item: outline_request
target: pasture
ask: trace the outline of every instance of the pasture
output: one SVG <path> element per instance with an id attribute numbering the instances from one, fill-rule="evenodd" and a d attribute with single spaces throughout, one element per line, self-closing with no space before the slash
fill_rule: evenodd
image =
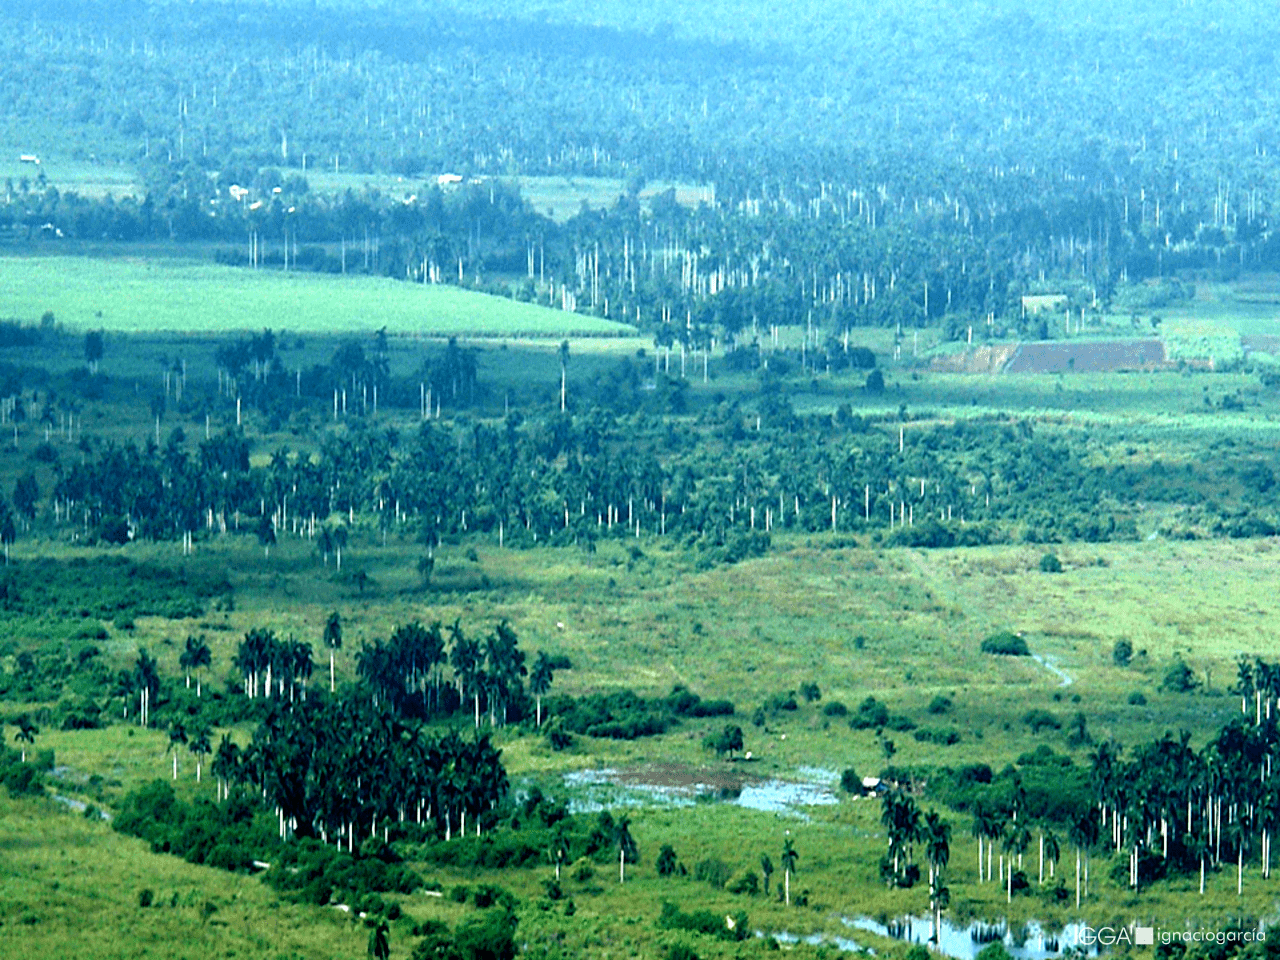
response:
<path id="1" fill-rule="evenodd" d="M 515 185 L 533 210 L 561 224 L 580 213 L 584 206 L 594 209 L 610 208 L 627 193 L 628 183 L 621 178 L 582 176 L 522 176 L 493 178 L 500 182 Z M 369 190 L 401 198 L 422 194 L 437 185 L 437 175 L 406 176 L 386 174 L 335 172 L 321 168 L 313 168 L 303 172 L 311 191 L 322 194 L 340 194 L 350 190 L 358 191 Z M 677 204 L 692 208 L 703 202 L 713 203 L 715 195 L 714 186 L 664 180 L 647 181 L 637 196 L 646 208 L 657 196 L 673 190 Z"/>
<path id="2" fill-rule="evenodd" d="M 605 319 L 564 312 L 446 286 L 413 284 L 382 278 L 248 270 L 205 263 L 174 260 L 111 260 L 63 257 L 9 257 L 0 259 L 0 315 L 32 322 L 51 310 L 59 322 L 78 331 L 101 328 L 111 332 L 156 332 L 223 333 L 271 328 L 312 333 L 352 333 L 385 328 L 388 333 L 432 337 L 459 334 L 478 336 L 518 336 L 617 335 L 632 332 L 629 326 Z"/>

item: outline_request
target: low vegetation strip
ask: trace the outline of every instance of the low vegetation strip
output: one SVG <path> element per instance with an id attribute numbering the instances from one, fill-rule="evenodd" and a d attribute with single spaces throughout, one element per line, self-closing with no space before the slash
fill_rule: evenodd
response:
<path id="1" fill-rule="evenodd" d="M 385 278 L 292 273 L 275 270 L 253 271 L 212 264 L 173 260 L 148 262 L 74 257 L 0 258 L 0 315 L 34 320 L 51 310 L 58 321 L 77 328 L 136 331 L 224 332 L 272 327 L 314 333 L 385 329 L 392 334 L 511 336 L 617 335 L 632 332 L 632 327 L 617 322 L 445 286 L 404 283 Z"/>

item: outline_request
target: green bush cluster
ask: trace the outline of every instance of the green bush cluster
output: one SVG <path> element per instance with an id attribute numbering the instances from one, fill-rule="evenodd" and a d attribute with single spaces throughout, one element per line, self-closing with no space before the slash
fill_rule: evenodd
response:
<path id="1" fill-rule="evenodd" d="M 1030 651 L 1025 638 L 1010 632 L 1006 631 L 991 635 L 983 640 L 980 648 L 983 653 L 1006 656 L 1030 656 Z"/>
<path id="2" fill-rule="evenodd" d="M 267 811 L 243 794 L 234 794 L 220 805 L 202 797 L 190 803 L 177 799 L 170 782 L 156 780 L 128 793 L 120 803 L 112 825 L 117 831 L 146 840 L 154 852 L 170 853 L 192 862 L 234 871 L 248 870 L 255 860 L 271 862 L 281 847 L 276 821 Z"/>
<path id="3" fill-rule="evenodd" d="M 706 910 L 684 912 L 676 905 L 670 902 L 664 902 L 657 924 L 660 929 L 689 931 L 727 941 L 741 941 L 752 935 L 747 916 L 743 911 L 729 917 Z"/>
<path id="4" fill-rule="evenodd" d="M 548 715 L 555 717 L 563 731 L 602 738 L 630 740 L 663 733 L 686 718 L 700 718 L 733 715 L 735 706 L 728 700 L 704 700 L 683 686 L 678 684 L 666 698 L 645 699 L 629 689 L 577 698 L 562 696 L 549 699 L 545 704 Z"/>
<path id="5" fill-rule="evenodd" d="M 331 903 L 347 903 L 355 910 L 372 913 L 385 913 L 387 908 L 378 894 L 390 892 L 408 894 L 422 886 L 422 880 L 415 872 L 403 865 L 390 847 L 381 843 L 363 845 L 354 856 L 340 851 L 335 847 L 310 838 L 281 845 L 264 878 L 277 891 L 301 902 L 323 905 Z"/>

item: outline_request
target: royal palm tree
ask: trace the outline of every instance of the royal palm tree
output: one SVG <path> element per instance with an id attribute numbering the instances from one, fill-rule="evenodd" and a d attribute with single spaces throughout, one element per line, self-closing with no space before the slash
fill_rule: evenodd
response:
<path id="1" fill-rule="evenodd" d="M 1076 906 L 1079 910 L 1081 903 L 1081 872 L 1082 858 L 1087 857 L 1088 850 L 1097 842 L 1099 834 L 1099 824 L 1090 811 L 1080 814 L 1071 825 L 1069 833 L 1069 842 L 1076 848 Z"/>
<path id="2" fill-rule="evenodd" d="M 241 774 L 241 753 L 239 748 L 231 738 L 229 734 L 224 734 L 215 753 L 211 769 L 218 780 L 219 794 L 219 800 L 229 796 L 231 782 L 239 782 Z"/>
<path id="3" fill-rule="evenodd" d="M 766 852 L 760 856 L 760 863 L 763 879 L 765 896 L 768 897 L 770 880 L 771 876 L 774 871 L 774 864 Z"/>
<path id="4" fill-rule="evenodd" d="M 562 414 L 566 411 L 566 404 L 567 366 L 569 359 L 570 348 L 567 340 L 563 340 L 558 349 L 557 354 L 560 366 L 561 377 L 560 398 L 560 410 Z"/>
<path id="5" fill-rule="evenodd" d="M 996 830 L 997 818 L 980 800 L 975 803 L 973 808 L 971 833 L 977 840 L 978 881 L 983 883 L 983 842 L 985 838 L 991 837 Z"/>
<path id="6" fill-rule="evenodd" d="M 619 851 L 620 883 L 625 882 L 625 865 L 627 861 L 636 862 L 638 858 L 638 849 L 629 829 L 629 816 L 623 815 L 614 822 L 614 841 Z"/>
<path id="7" fill-rule="evenodd" d="M 795 849 L 792 840 L 788 834 L 784 840 L 781 862 L 784 872 L 784 894 L 786 906 L 790 904 L 789 886 L 790 876 L 795 872 L 798 859 L 798 854 Z"/>
<path id="8" fill-rule="evenodd" d="M 931 908 L 934 918 L 934 942 L 938 942 L 940 927 L 940 917 L 942 909 L 940 893 L 945 888 L 942 881 L 942 873 L 949 862 L 950 850 L 950 826 L 934 811 L 930 811 L 925 815 L 923 830 L 926 857 L 929 864 L 929 873 Z"/>
<path id="9" fill-rule="evenodd" d="M 176 781 L 178 764 L 178 751 L 181 746 L 187 744 L 188 738 L 185 728 L 181 720 L 175 720 L 171 725 L 168 732 L 168 745 L 165 753 L 173 753 L 172 779 Z"/>
<path id="10" fill-rule="evenodd" d="M 13 719 L 14 725 L 18 728 L 15 737 L 16 741 L 23 744 L 21 751 L 21 762 L 25 763 L 26 747 L 34 745 L 36 736 L 39 732 L 39 728 L 25 712 Z"/>
<path id="11" fill-rule="evenodd" d="M 551 845 L 548 852 L 554 865 L 556 881 L 560 880 L 562 864 L 566 863 L 570 855 L 568 843 L 564 835 L 563 827 L 558 823 L 552 834 Z"/>
<path id="12" fill-rule="evenodd" d="M 554 677 L 554 670 L 551 659 L 544 651 L 539 651 L 529 675 L 529 690 L 535 696 L 536 704 L 536 725 L 540 728 L 542 720 L 542 696 L 549 691 Z"/>
<path id="13" fill-rule="evenodd" d="M 201 783 L 202 763 L 203 758 L 211 753 L 210 732 L 208 727 L 200 726 L 190 736 L 187 746 L 189 751 L 196 757 L 197 783 Z"/>
<path id="14" fill-rule="evenodd" d="M 1061 855 L 1060 843 L 1055 833 L 1050 829 L 1041 834 L 1041 848 L 1043 860 L 1047 860 L 1049 867 L 1049 876 L 1052 881 L 1055 877 L 1055 869 Z M 1043 874 L 1040 881 L 1043 883 Z"/>
<path id="15" fill-rule="evenodd" d="M 186 640 L 185 649 L 179 654 L 179 665 L 185 672 L 186 687 L 190 689 L 191 671 L 206 668 L 211 665 L 211 651 L 207 642 L 204 637 L 195 637 L 189 635 Z M 197 696 L 201 697 L 201 686 L 199 674 L 197 677 Z"/>
<path id="16" fill-rule="evenodd" d="M 336 650 L 341 648 L 343 639 L 342 632 L 342 622 L 339 613 L 335 610 L 328 615 L 323 632 L 323 641 L 330 651 L 330 668 L 331 694 L 335 689 L 334 655 Z"/>

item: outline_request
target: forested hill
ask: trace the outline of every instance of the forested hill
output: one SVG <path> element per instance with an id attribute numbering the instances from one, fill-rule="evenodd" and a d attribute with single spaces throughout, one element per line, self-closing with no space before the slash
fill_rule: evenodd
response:
<path id="1" fill-rule="evenodd" d="M 640 169 L 649 175 L 790 177 L 797 171 L 852 180 L 851 163 L 877 161 L 997 174 L 991 167 L 1097 189 L 1129 184 L 1177 196 L 1194 185 L 1216 191 L 1220 176 L 1246 188 L 1267 177 L 1278 134 L 1274 113 L 1276 32 L 1260 4 L 1035 4 L 1007 2 L 937 7 L 910 0 L 890 4 L 810 2 L 767 8 L 732 0 L 704 5 L 687 24 L 671 4 L 461 2 L 454 5 L 247 3 L 165 4 L 118 0 L 92 4 L 15 2 L 5 5 L 5 62 L 0 92 L 13 119 L 67 118 L 98 131 L 100 147 L 133 156 L 147 138 L 207 154 L 253 144 L 267 157 L 331 163 L 335 152 L 367 170 L 420 162 L 430 169 L 471 163 L 480 171 Z"/>
<path id="2" fill-rule="evenodd" d="M 0 10 L 0 148 L 19 153 L 136 171 L 136 199 L 89 197 L 29 162 L 5 182 L 0 231 L 10 242 L 151 240 L 235 243 L 224 259 L 258 265 L 302 242 L 301 266 L 347 271 L 346 244 L 361 241 L 363 270 L 434 282 L 525 284 L 525 298 L 631 321 L 688 345 L 778 323 L 839 334 L 851 325 L 909 327 L 941 322 L 949 339 L 1054 336 L 1053 328 L 1025 330 L 1020 294 L 1069 291 L 1073 311 L 1108 309 L 1118 287 L 1146 279 L 1280 268 L 1280 235 L 1271 231 L 1280 138 L 1274 56 L 1280 36 L 1260 4 L 1033 6 L 1009 1 L 967 5 L 802 3 L 764 10 L 724 0 L 686 23 L 670 4 L 528 6 L 461 0 L 455 7 L 295 3 L 15 3 Z M 582 210 L 564 229 L 522 202 L 523 176 L 611 176 L 621 198 L 608 212 Z M 692 214 L 667 192 L 642 209 L 636 198 L 652 179 L 714 184 L 713 200 Z M 308 181 L 333 172 L 400 175 L 395 197 L 332 186 L 318 200 Z M 435 178 L 444 171 L 479 180 L 443 196 Z"/>

